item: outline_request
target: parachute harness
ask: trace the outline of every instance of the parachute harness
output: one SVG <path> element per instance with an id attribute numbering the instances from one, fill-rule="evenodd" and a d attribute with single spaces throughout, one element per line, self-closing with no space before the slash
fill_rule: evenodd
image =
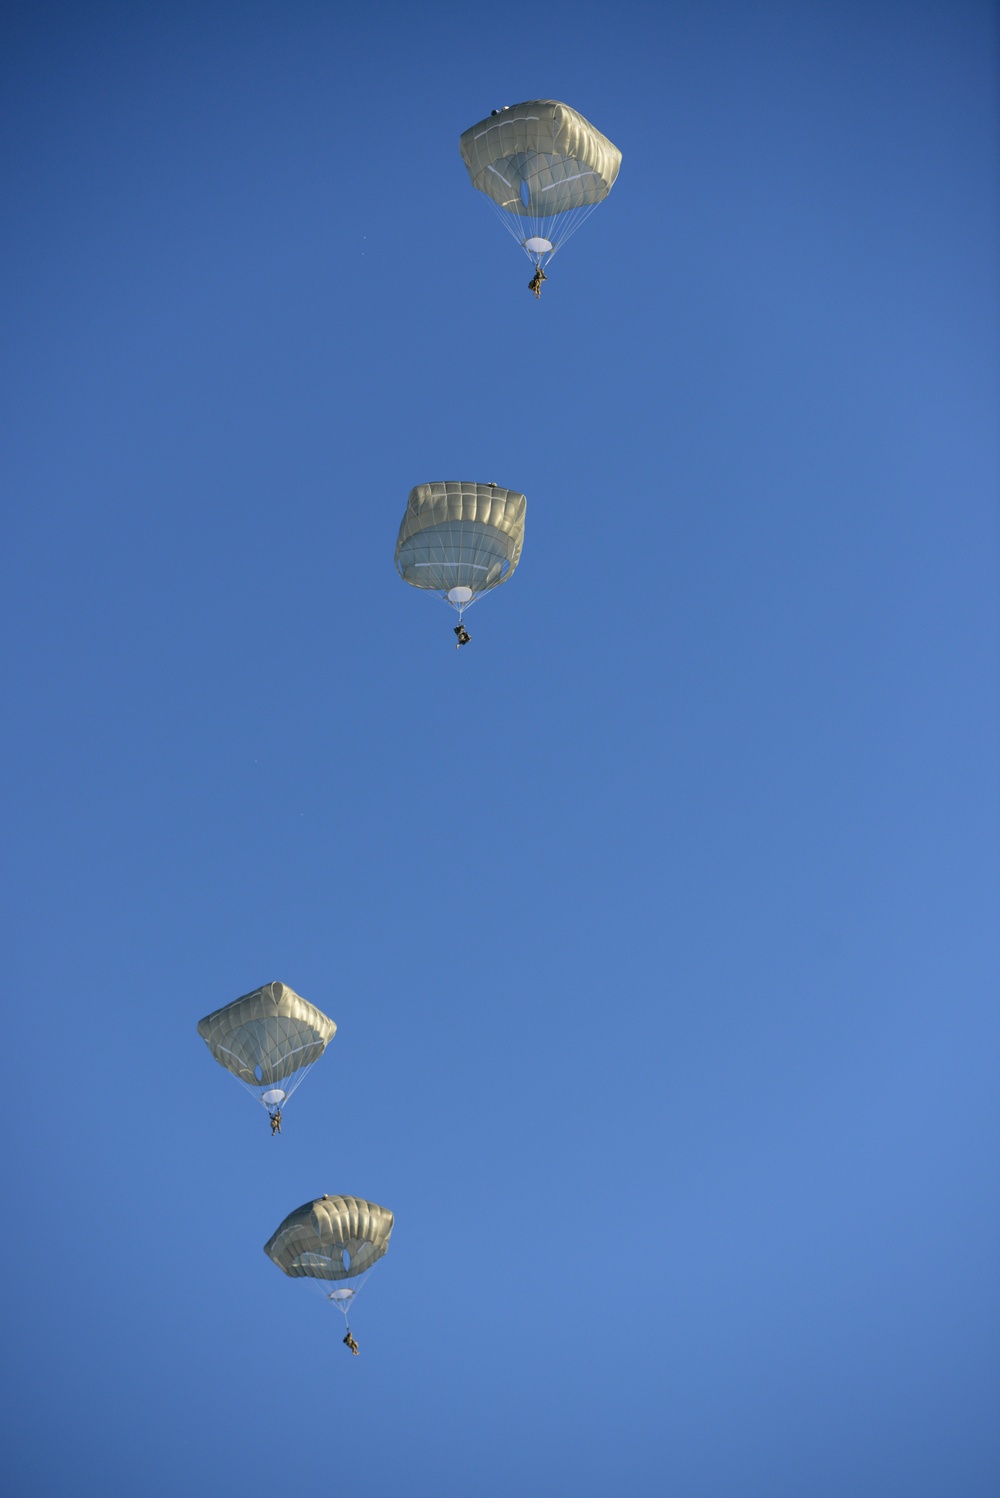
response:
<path id="1" fill-rule="evenodd" d="M 456 636 L 456 650 L 471 642 L 471 636 L 464 626 L 464 610 L 477 601 L 477 595 L 473 593 L 471 597 L 460 602 L 451 598 L 450 594 L 446 593 L 445 598 L 458 612 L 458 624 L 452 629 Z M 463 591 L 471 592 L 470 588 Z"/>

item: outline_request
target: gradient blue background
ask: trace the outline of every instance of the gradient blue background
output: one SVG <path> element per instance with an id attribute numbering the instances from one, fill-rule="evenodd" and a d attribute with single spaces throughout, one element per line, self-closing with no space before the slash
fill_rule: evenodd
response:
<path id="1" fill-rule="evenodd" d="M 975 3 L 348 5 L 289 3 L 11 5 L 3 19 L 5 1006 L 3 1419 L 8 1491 L 35 1497 L 361 1491 L 373 1495 L 674 1495 L 678 1498 L 992 1498 L 1000 1485 L 996 1144 L 997 668 L 997 31 L 993 6 Z M 530 269 L 466 180 L 457 135 L 496 105 L 539 96 L 567 99 L 622 148 L 615 192 L 554 264 L 540 304 L 525 290 Z M 449 610 L 396 579 L 391 549 L 410 485 L 447 476 L 497 481 L 528 494 L 527 540 L 518 576 L 469 615 L 474 645 L 456 654 Z M 281 1140 L 195 1034 L 202 1013 L 279 977 L 334 1016 L 338 1038 L 291 1105 Z M 260 1247 L 286 1212 L 321 1192 L 366 1194 L 397 1213 L 392 1246 L 357 1307 L 360 1358 L 346 1356 L 339 1319 L 273 1268 Z"/>

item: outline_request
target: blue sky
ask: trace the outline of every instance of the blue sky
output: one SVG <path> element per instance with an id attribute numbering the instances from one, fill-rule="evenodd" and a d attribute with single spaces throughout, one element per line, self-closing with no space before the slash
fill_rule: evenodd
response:
<path id="1" fill-rule="evenodd" d="M 25 1081 L 9 1089 L 4 1167 L 4 1446 L 14 1488 L 40 1498 L 235 1493 L 361 1483 L 369 1495 L 668 1494 L 673 1498 L 977 1498 L 997 1491 L 997 1287 L 997 37 L 992 7 L 970 3 L 429 6 L 211 3 L 8 7 L 4 21 L 3 603 L 6 1049 Z M 539 304 L 525 290 L 530 270 L 465 177 L 457 136 L 496 105 L 542 96 L 569 101 L 623 150 L 615 191 L 552 266 Z M 529 497 L 519 573 L 469 615 L 474 644 L 453 650 L 450 611 L 397 579 L 391 552 L 410 486 L 442 477 L 497 481 Z M 289 1107 L 281 1140 L 195 1034 L 202 1013 L 278 977 L 332 1015 L 339 1035 Z M 266 1261 L 260 1247 L 289 1210 L 324 1191 L 368 1196 L 396 1212 L 393 1244 L 358 1305 L 359 1359 L 341 1348 L 339 1320 Z"/>

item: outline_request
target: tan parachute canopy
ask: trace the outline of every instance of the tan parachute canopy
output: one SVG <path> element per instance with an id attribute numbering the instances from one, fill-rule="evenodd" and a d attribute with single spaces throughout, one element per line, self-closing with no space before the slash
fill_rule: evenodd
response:
<path id="1" fill-rule="evenodd" d="M 386 1252 L 394 1223 L 392 1212 L 371 1202 L 349 1196 L 327 1196 L 305 1204 L 288 1215 L 265 1245 L 264 1252 L 288 1276 L 334 1281 L 351 1279 L 366 1273 Z"/>
<path id="2" fill-rule="evenodd" d="M 621 167 L 621 152 L 577 111 L 556 100 L 537 100 L 506 107 L 462 133 L 459 147 L 473 185 L 503 208 L 526 218 L 537 212 L 549 215 L 599 203 L 608 195 Z"/>
<path id="3" fill-rule="evenodd" d="M 396 568 L 405 581 L 418 588 L 439 592 L 461 612 L 477 597 L 510 578 L 518 563 L 523 542 L 526 499 L 523 494 L 493 485 L 459 481 L 445 481 L 415 486 L 411 491 L 398 535 L 395 554 Z"/>
<path id="4" fill-rule="evenodd" d="M 539 269 L 611 190 L 620 169 L 621 152 L 577 111 L 555 100 L 536 100 L 502 108 L 461 134 L 460 150 L 474 187 L 486 195 L 499 211 L 505 226 Z"/>
<path id="5" fill-rule="evenodd" d="M 272 982 L 209 1014 L 198 1023 L 198 1031 L 217 1061 L 233 1074 L 268 1106 L 278 1106 L 290 1095 L 306 1070 L 319 1058 L 337 1030 L 330 1018 L 281 982 Z"/>

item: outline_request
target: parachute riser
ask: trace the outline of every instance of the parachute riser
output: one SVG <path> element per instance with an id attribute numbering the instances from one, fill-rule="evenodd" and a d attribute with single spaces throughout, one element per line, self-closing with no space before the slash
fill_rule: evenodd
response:
<path id="1" fill-rule="evenodd" d="M 290 1099 L 315 1063 L 309 1062 L 288 1077 L 282 1079 L 283 1086 L 278 1090 L 269 1084 L 248 1083 L 237 1074 L 233 1073 L 244 1090 L 256 1100 L 271 1119 L 277 1107 L 284 1120 L 284 1112 Z M 276 1103 L 265 1101 L 265 1094 L 279 1090 L 284 1094 Z"/>
<path id="2" fill-rule="evenodd" d="M 351 1352 L 356 1354 L 357 1348 L 350 1322 L 350 1314 L 357 1297 L 376 1265 L 373 1265 L 348 1286 L 338 1290 L 330 1290 L 326 1288 L 331 1281 L 308 1279 L 307 1283 L 314 1292 L 319 1292 L 327 1303 L 342 1314 L 344 1318 L 346 1335 L 343 1340 Z"/>
<path id="3" fill-rule="evenodd" d="M 507 231 L 519 246 L 536 269 L 543 269 L 594 211 L 598 204 L 583 205 L 555 215 L 521 215 L 504 208 L 486 194 L 492 208 Z M 550 247 L 546 249 L 531 248 L 532 241 L 540 241 Z"/>

